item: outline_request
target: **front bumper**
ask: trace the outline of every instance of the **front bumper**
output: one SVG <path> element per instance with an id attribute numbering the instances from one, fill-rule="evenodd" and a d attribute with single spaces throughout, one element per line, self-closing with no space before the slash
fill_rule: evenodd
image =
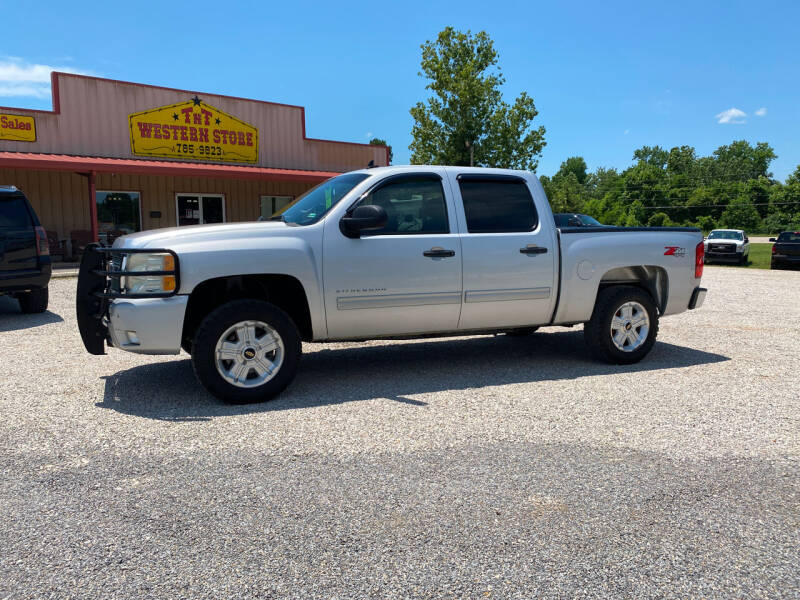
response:
<path id="1" fill-rule="evenodd" d="M 107 344 L 129 351 L 145 354 L 177 354 L 180 350 L 180 343 L 188 296 L 169 293 L 144 295 L 125 294 L 120 291 L 119 278 L 124 275 L 140 275 L 144 272 L 123 271 L 112 264 L 112 254 L 122 254 L 138 252 L 169 252 L 175 257 L 175 270 L 167 272 L 146 272 L 154 275 L 169 274 L 175 276 L 177 281 L 179 273 L 177 259 L 173 252 L 165 250 L 110 249 L 90 243 L 82 257 L 78 280 L 76 299 L 76 315 L 81 336 L 85 347 L 90 354 L 103 355 Z"/>
<path id="2" fill-rule="evenodd" d="M 707 262 L 713 261 L 728 262 L 740 262 L 745 254 L 740 252 L 727 252 L 721 253 L 709 252 L 705 252 L 705 258 Z"/>
<path id="3" fill-rule="evenodd" d="M 168 298 L 136 299 L 116 299 L 111 302 L 108 309 L 107 328 L 111 343 L 114 347 L 141 354 L 178 354 L 181 348 L 180 344 L 185 312 L 189 296 L 179 295 Z"/>

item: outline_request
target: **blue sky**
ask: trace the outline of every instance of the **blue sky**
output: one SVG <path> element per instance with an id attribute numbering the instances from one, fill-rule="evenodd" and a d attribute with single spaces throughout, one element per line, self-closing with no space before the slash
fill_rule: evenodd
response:
<path id="1" fill-rule="evenodd" d="M 0 105 L 50 109 L 49 79 L 40 75 L 50 66 L 111 78 L 303 105 L 306 109 L 308 136 L 362 142 L 374 136 L 385 138 L 394 147 L 395 163 L 408 163 L 412 121 L 408 109 L 426 96 L 425 81 L 418 75 L 421 44 L 446 26 L 487 31 L 494 40 L 507 81 L 504 91 L 509 103 L 522 90 L 534 97 L 548 141 L 537 172 L 552 175 L 567 156 L 584 155 L 589 166 L 628 167 L 634 150 L 643 145 L 693 145 L 701 155 L 736 139 L 770 142 L 779 156 L 771 170 L 782 181 L 800 162 L 800 2 L 575 2 L 565 3 L 511 2 L 344 2 L 311 4 L 299 2 L 195 2 L 188 3 L 26 2 L 0 1 L 4 24 L 0 55 Z"/>

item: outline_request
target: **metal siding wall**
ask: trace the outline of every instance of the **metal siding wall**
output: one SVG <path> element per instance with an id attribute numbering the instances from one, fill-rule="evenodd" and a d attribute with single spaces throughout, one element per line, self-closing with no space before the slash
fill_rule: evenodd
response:
<path id="1" fill-rule="evenodd" d="M 61 239 L 68 239 L 72 230 L 89 230 L 88 186 L 86 178 L 77 174 L 59 172 L 0 169 L 0 182 L 15 185 L 25 193 L 34 208 L 43 226 L 49 231 L 56 231 Z"/>
<path id="2" fill-rule="evenodd" d="M 58 75 L 61 114 L 19 112 L 35 116 L 38 139 L 35 143 L 0 141 L 0 151 L 34 152 L 124 158 L 131 158 L 128 114 L 188 100 L 194 93 L 67 75 Z M 345 171 L 364 167 L 372 159 L 379 165 L 385 164 L 385 152 L 383 148 L 303 138 L 303 110 L 299 107 L 275 105 L 249 100 L 228 98 L 197 92 L 201 100 L 259 128 L 259 166 L 281 168 Z"/>

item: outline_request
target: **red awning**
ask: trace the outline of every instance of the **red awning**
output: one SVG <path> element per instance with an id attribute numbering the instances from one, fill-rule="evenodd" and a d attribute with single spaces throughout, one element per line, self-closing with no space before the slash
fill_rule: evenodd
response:
<path id="1" fill-rule="evenodd" d="M 168 176 L 181 176 L 282 181 L 319 182 L 341 173 L 335 172 L 297 170 L 200 163 L 108 158 L 16 152 L 0 152 L 0 168 L 5 168 L 83 172 L 94 172 L 131 173 Z"/>

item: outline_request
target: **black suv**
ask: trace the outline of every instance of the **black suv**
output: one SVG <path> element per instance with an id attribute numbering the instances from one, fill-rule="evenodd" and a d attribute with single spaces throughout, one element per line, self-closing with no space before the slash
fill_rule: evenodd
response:
<path id="1" fill-rule="evenodd" d="M 46 311 L 48 304 L 48 285 L 51 275 L 51 262 L 46 232 L 25 195 L 14 186 L 0 186 L 0 295 L 9 294 L 18 299 L 23 313 L 40 313 Z"/>

